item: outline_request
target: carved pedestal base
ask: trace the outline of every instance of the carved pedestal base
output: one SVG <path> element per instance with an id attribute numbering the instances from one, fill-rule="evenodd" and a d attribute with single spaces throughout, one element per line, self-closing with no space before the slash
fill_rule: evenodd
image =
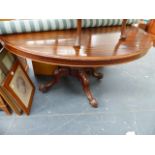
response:
<path id="1" fill-rule="evenodd" d="M 46 84 L 40 84 L 39 89 L 40 91 L 45 92 L 49 90 L 49 88 L 50 88 L 54 85 L 59 82 L 60 78 L 63 76 L 73 76 L 79 79 L 80 80 L 84 91 L 88 99 L 91 106 L 96 108 L 97 106 L 98 108 L 98 104 L 96 100 L 93 96 L 90 89 L 89 85 L 90 85 L 89 83 L 88 74 L 91 73 L 91 75 L 98 79 L 102 79 L 103 77 L 102 73 L 97 73 L 95 69 L 91 68 L 92 69 L 76 69 L 64 67 L 60 67 L 55 71 L 54 76 L 54 80 L 49 82 Z"/>

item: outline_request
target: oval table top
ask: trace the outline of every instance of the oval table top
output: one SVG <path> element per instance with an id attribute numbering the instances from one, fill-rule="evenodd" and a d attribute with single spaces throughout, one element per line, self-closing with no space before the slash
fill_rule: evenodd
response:
<path id="1" fill-rule="evenodd" d="M 82 67 L 98 67 L 107 65 L 118 64 L 127 62 L 132 61 L 141 57 L 145 55 L 148 51 L 152 45 L 152 40 L 150 36 L 145 32 L 141 29 L 132 26 L 127 28 L 127 36 L 126 40 L 119 40 L 120 36 L 120 27 L 108 27 L 92 28 L 82 29 L 80 38 L 78 43 L 77 34 L 77 30 L 64 30 L 45 32 L 40 32 L 21 34 L 17 34 L 1 36 L 1 40 L 5 43 L 5 48 L 17 55 L 28 58 L 32 59 L 34 61 L 57 65 L 61 66 Z"/>

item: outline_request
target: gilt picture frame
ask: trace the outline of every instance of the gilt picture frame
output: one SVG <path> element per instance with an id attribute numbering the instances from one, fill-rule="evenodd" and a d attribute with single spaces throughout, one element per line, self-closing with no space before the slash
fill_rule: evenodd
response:
<path id="1" fill-rule="evenodd" d="M 35 88 L 31 80 L 25 71 L 22 65 L 17 61 L 14 65 L 9 73 L 10 75 L 6 78 L 4 86 L 17 101 L 17 103 L 22 110 L 28 115 L 30 114 L 31 106 L 32 106 L 32 102 L 35 90 Z"/>

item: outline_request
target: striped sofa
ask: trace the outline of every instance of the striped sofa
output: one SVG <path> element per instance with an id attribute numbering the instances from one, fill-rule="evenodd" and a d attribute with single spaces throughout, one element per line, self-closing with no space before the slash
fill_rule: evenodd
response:
<path id="1" fill-rule="evenodd" d="M 4 21 L 0 21 L 0 35 L 8 34 L 21 33 L 36 32 L 43 31 L 60 30 L 69 29 L 73 29 L 77 27 L 77 20 L 75 19 L 30 19 L 28 20 L 18 20 Z M 82 27 L 84 28 L 93 27 L 112 26 L 121 25 L 122 23 L 122 19 L 83 19 L 82 22 Z M 127 23 L 127 24 L 131 24 L 136 23 L 139 21 L 136 19 L 129 19 Z"/>

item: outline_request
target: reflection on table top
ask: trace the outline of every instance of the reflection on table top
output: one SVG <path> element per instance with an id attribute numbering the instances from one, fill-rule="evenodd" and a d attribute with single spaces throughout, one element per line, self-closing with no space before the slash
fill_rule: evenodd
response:
<path id="1" fill-rule="evenodd" d="M 22 34 L 18 34 L 2 36 L 2 39 L 5 43 L 6 48 L 10 50 L 14 53 L 18 55 L 33 59 L 33 60 L 38 61 L 54 64 L 69 66 L 77 66 L 86 67 L 99 66 L 113 64 L 122 63 L 134 60 L 144 55 L 149 49 L 152 45 L 152 41 L 150 36 L 142 30 L 136 27 L 127 27 L 127 38 L 123 41 L 119 40 L 120 38 L 120 27 L 107 27 L 105 28 L 92 28 L 82 29 L 80 37 L 80 41 L 78 45 L 77 40 L 77 35 L 76 30 L 55 31 L 45 32 L 41 32 Z"/>

